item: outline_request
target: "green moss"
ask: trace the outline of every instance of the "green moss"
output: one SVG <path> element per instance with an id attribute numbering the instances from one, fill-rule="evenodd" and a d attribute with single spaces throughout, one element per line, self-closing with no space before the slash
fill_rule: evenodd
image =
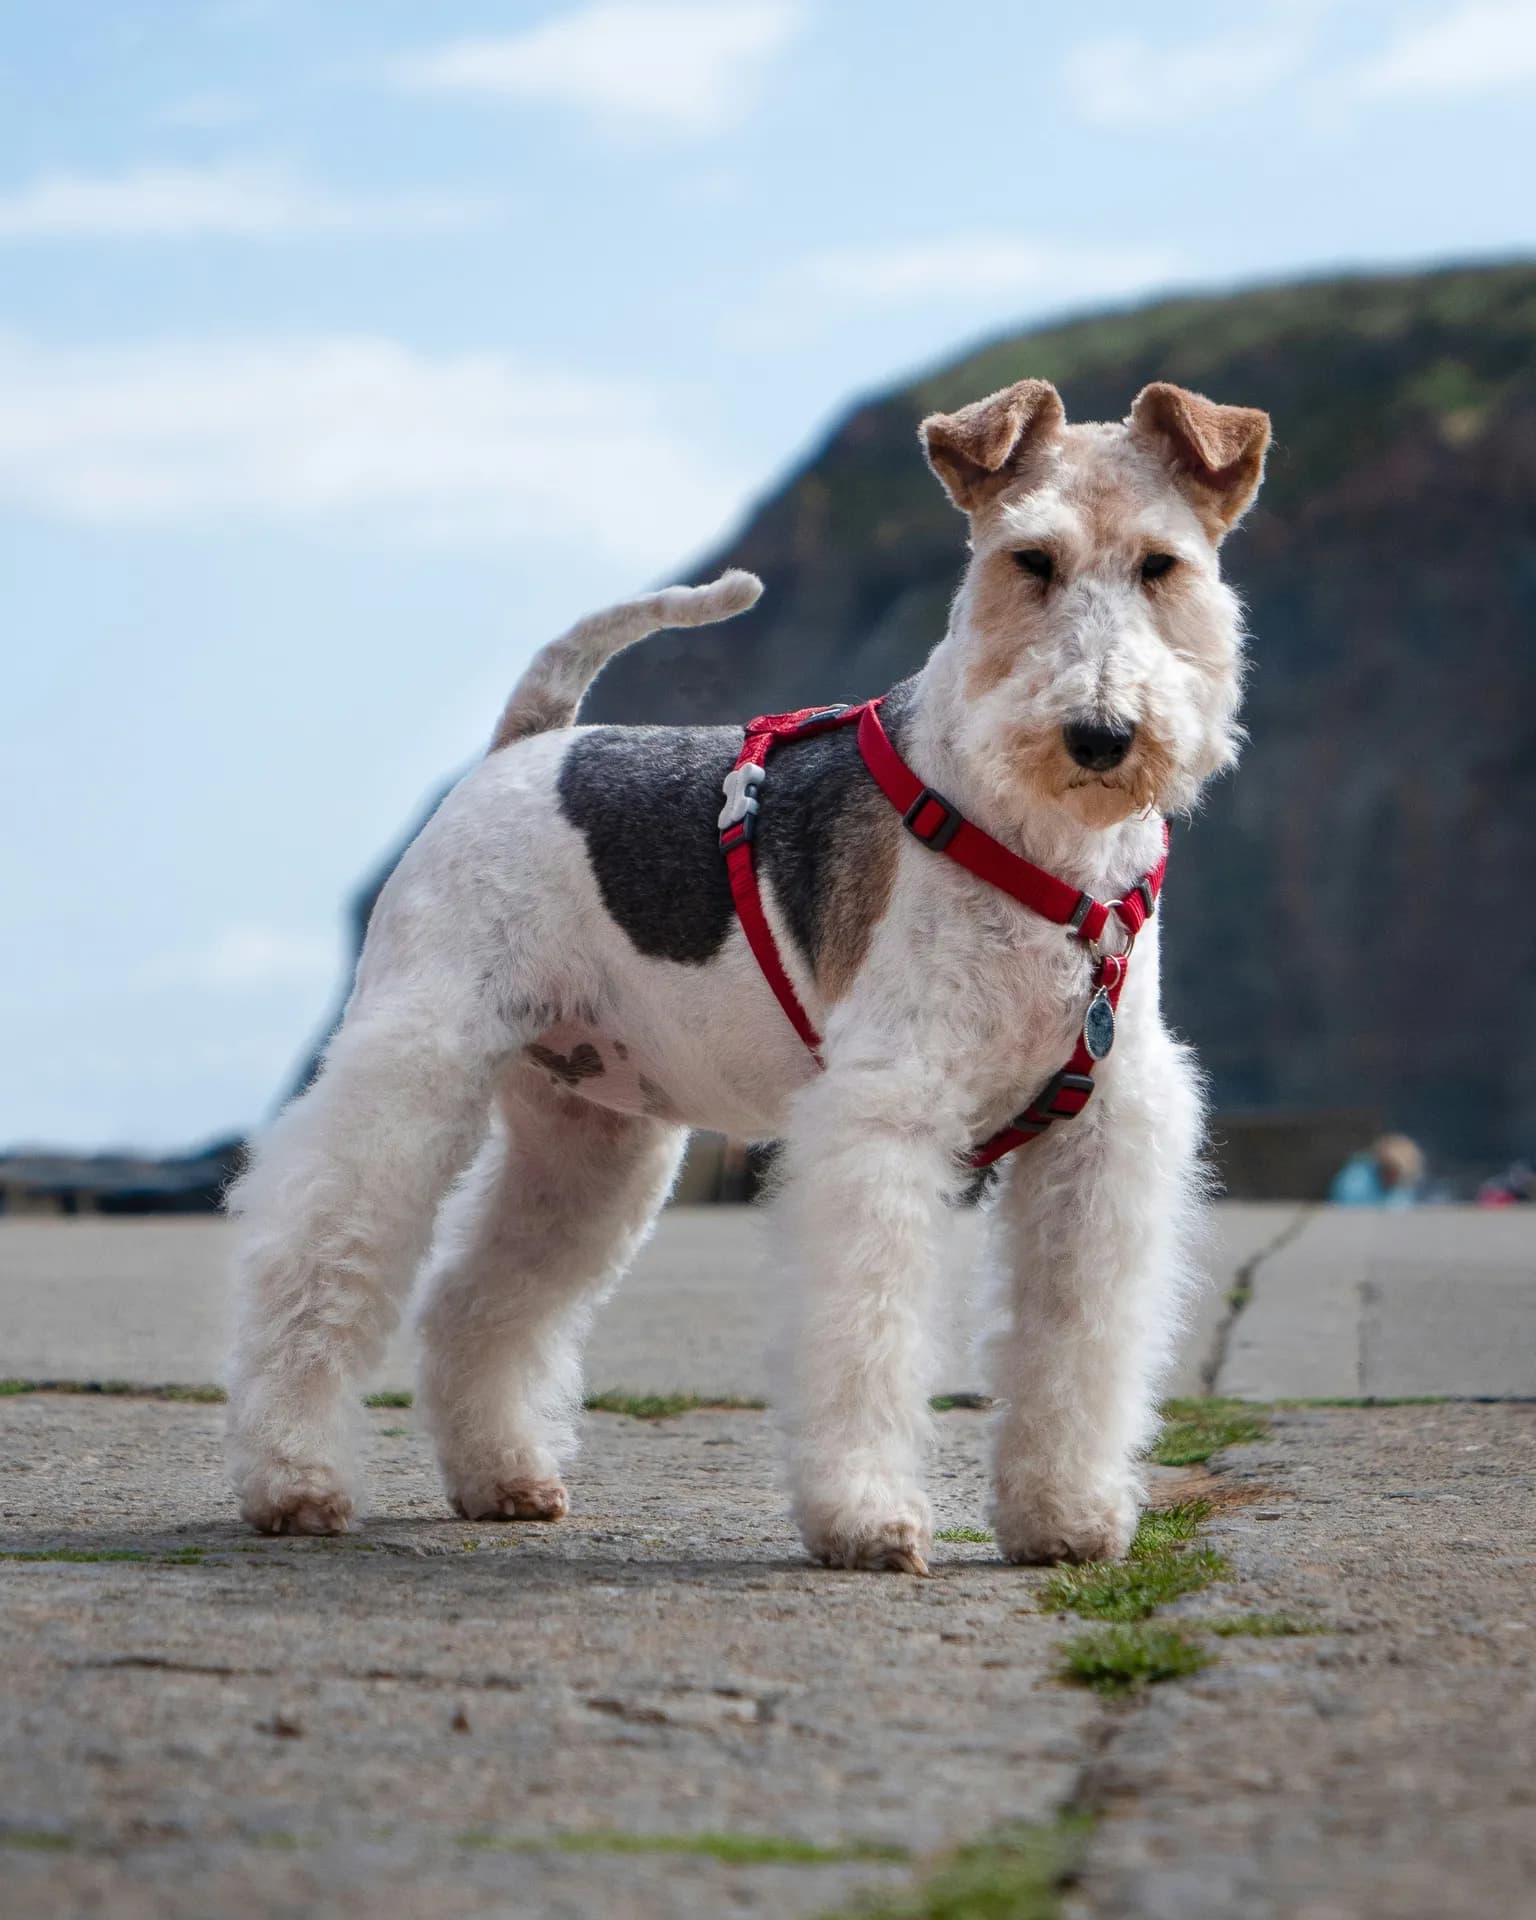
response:
<path id="1" fill-rule="evenodd" d="M 995 1537 L 990 1530 L 975 1527 L 961 1526 L 938 1530 L 934 1536 L 935 1540 L 956 1543 L 991 1544 Z"/>
<path id="2" fill-rule="evenodd" d="M 697 1411 L 732 1410 L 761 1410 L 767 1403 L 761 1399 L 733 1396 L 708 1396 L 682 1392 L 659 1394 L 629 1394 L 617 1391 L 607 1391 L 587 1397 L 585 1405 L 589 1411 L 617 1414 L 644 1420 L 659 1420 Z"/>
<path id="3" fill-rule="evenodd" d="M 1079 1567 L 1061 1567 L 1051 1574 L 1040 1594 L 1040 1604 L 1044 1611 L 1072 1611 L 1086 1618 L 1122 1622 L 1140 1621 L 1169 1601 L 1230 1577 L 1233 1568 L 1225 1556 L 1209 1548 L 1178 1552 L 1166 1549 L 1120 1563 L 1089 1563 Z"/>
<path id="4" fill-rule="evenodd" d="M 1017 1826 L 957 1848 L 945 1856 L 911 1888 L 884 1894 L 866 1895 L 842 1911 L 842 1920 L 1055 1920 L 1061 1909 L 1061 1896 L 1077 1874 L 1092 1826 L 1091 1817 L 1073 1812 L 1046 1826 Z"/>
<path id="5" fill-rule="evenodd" d="M 149 1384 L 115 1380 L 80 1380 L 11 1378 L 0 1381 L 0 1396 L 55 1394 L 133 1398 L 200 1404 L 223 1404 L 228 1397 L 222 1387 L 210 1384 Z"/>
<path id="6" fill-rule="evenodd" d="M 70 1564 L 133 1563 L 168 1566 L 201 1565 L 207 1549 L 191 1546 L 162 1551 L 131 1549 L 86 1549 L 64 1548 L 0 1551 L 0 1560 L 16 1562 L 41 1562 Z"/>
<path id="7" fill-rule="evenodd" d="M 1211 1663 L 1212 1656 L 1178 1628 L 1124 1623 L 1095 1632 L 1081 1634 L 1068 1641 L 1062 1649 L 1061 1676 L 1105 1694 L 1124 1693 L 1197 1671 Z"/>
<path id="8" fill-rule="evenodd" d="M 864 1861 L 900 1862 L 910 1858 L 905 1848 L 856 1841 L 842 1846 L 819 1846 L 785 1837 L 728 1832 L 705 1832 L 697 1834 L 648 1834 L 599 1829 L 587 1832 L 556 1833 L 532 1837 L 501 1836 L 481 1829 L 461 1834 L 458 1844 L 471 1849 L 515 1853 L 549 1851 L 589 1854 L 673 1854 L 707 1857 L 733 1865 L 787 1864 L 824 1865 Z"/>
<path id="9" fill-rule="evenodd" d="M 0 1827 L 0 1847 L 35 1852 L 61 1852 L 73 1850 L 76 1840 L 69 1834 L 51 1829 L 11 1828 Z"/>
<path id="10" fill-rule="evenodd" d="M 1228 1398 L 1171 1400 L 1162 1407 L 1164 1426 L 1148 1457 L 1158 1464 L 1175 1467 L 1200 1464 L 1225 1447 L 1258 1441 L 1269 1431 L 1264 1407 Z"/>
<path id="11" fill-rule="evenodd" d="M 1247 1613 L 1186 1622 L 1192 1627 L 1224 1637 L 1293 1637 L 1311 1635 L 1330 1631 L 1324 1622 L 1281 1613 Z"/>

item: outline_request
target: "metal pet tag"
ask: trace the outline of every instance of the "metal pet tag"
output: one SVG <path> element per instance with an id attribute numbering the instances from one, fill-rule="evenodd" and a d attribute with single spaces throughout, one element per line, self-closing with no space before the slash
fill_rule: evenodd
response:
<path id="1" fill-rule="evenodd" d="M 1106 990 L 1101 987 L 1093 996 L 1084 1018 L 1083 1037 L 1087 1051 L 1094 1061 L 1101 1061 L 1108 1056 L 1114 1044 L 1116 1023 L 1115 1013 Z"/>

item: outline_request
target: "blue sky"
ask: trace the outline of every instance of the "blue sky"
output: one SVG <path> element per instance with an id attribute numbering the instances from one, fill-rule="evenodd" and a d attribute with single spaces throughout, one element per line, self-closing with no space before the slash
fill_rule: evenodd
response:
<path id="1" fill-rule="evenodd" d="M 227 0 L 54 4 L 8 10 L 0 32 L 0 803 L 0 1143 L 172 1146 L 257 1123 L 326 1010 L 341 972 L 345 897 L 447 773 L 475 754 L 528 651 L 581 610 L 685 569 L 818 435 L 848 399 L 1008 324 L 1176 286 L 1219 286 L 1315 268 L 1535 251 L 1536 0 L 1061 7 L 982 0 L 702 0 L 701 4 Z"/>

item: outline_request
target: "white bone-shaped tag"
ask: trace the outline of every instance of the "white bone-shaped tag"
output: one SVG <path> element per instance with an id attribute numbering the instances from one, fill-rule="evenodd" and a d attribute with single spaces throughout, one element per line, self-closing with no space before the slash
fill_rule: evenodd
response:
<path id="1" fill-rule="evenodd" d="M 757 794 L 765 778 L 765 767 L 749 762 L 733 769 L 721 783 L 727 802 L 719 815 L 718 828 L 723 831 L 759 810 Z"/>

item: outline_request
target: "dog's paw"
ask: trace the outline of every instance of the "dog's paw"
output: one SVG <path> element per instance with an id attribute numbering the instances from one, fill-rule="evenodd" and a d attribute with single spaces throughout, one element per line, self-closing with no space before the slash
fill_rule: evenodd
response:
<path id="1" fill-rule="evenodd" d="M 351 1530 L 355 1502 L 332 1469 L 320 1465 L 304 1466 L 282 1466 L 267 1467 L 250 1476 L 239 1491 L 241 1516 L 254 1528 L 264 1533 L 319 1536 L 343 1534 Z"/>
<path id="2" fill-rule="evenodd" d="M 889 1511 L 840 1511 L 809 1520 L 802 1526 L 806 1546 L 812 1557 L 828 1567 L 856 1570 L 899 1572 L 925 1578 L 929 1572 L 927 1556 L 931 1549 L 930 1524 L 925 1510 L 897 1508 Z"/>
<path id="3" fill-rule="evenodd" d="M 1130 1493 L 1112 1500 L 1074 1503 L 1044 1498 L 999 1512 L 993 1517 L 998 1545 L 1005 1558 L 1017 1564 L 1038 1565 L 1121 1560 L 1131 1544 L 1137 1521 L 1137 1503 Z"/>
<path id="4" fill-rule="evenodd" d="M 552 1522 L 565 1518 L 570 1509 L 566 1490 L 557 1478 L 511 1478 L 466 1485 L 450 1493 L 450 1502 L 460 1517 L 474 1522 L 507 1520 Z"/>

